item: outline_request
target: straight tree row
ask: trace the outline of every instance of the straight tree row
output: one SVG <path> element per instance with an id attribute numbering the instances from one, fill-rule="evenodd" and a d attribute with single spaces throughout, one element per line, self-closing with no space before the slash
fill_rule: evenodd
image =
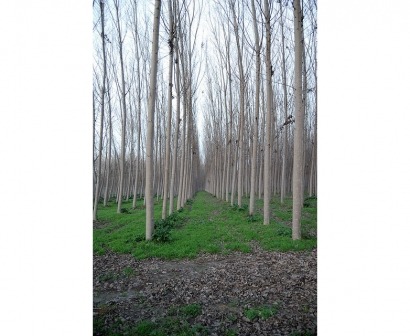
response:
<path id="1" fill-rule="evenodd" d="M 112 198 L 117 204 L 117 213 L 122 212 L 122 201 L 132 199 L 134 209 L 138 198 L 144 198 L 147 215 L 146 239 L 151 240 L 153 231 L 153 202 L 155 197 L 163 203 L 162 218 L 183 207 L 196 191 L 203 188 L 202 178 L 203 174 L 199 154 L 199 134 L 197 126 L 197 108 L 196 93 L 198 88 L 200 72 L 197 68 L 200 56 L 197 45 L 197 35 L 201 2 L 190 3 L 173 0 L 155 2 L 131 0 L 118 0 L 104 1 L 94 2 L 94 77 L 93 100 L 94 135 L 94 220 L 97 220 L 97 208 L 100 201 L 104 207 Z"/>
<path id="2" fill-rule="evenodd" d="M 264 199 L 264 223 L 268 225 L 272 214 L 271 195 L 279 195 L 282 202 L 286 196 L 293 195 L 293 239 L 300 239 L 300 221 L 303 199 L 306 194 L 311 196 L 317 193 L 316 140 L 317 91 L 316 60 L 316 2 L 310 1 L 298 2 L 258 0 L 244 1 L 215 1 L 209 19 L 212 32 L 210 41 L 207 45 L 206 76 L 207 89 L 204 105 L 206 127 L 204 137 L 206 190 L 218 197 L 241 207 L 243 195 L 250 196 L 249 215 L 255 215 L 255 197 Z"/>

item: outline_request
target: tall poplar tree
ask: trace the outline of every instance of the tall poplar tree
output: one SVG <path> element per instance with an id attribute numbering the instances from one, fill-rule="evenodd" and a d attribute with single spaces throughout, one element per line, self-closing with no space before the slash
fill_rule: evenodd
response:
<path id="1" fill-rule="evenodd" d="M 266 90 L 267 94 L 265 132 L 264 161 L 264 192 L 263 190 L 264 198 L 264 224 L 267 225 L 270 221 L 270 199 L 271 189 L 270 184 L 271 180 L 270 167 L 271 159 L 270 161 L 271 143 L 271 126 L 272 104 L 272 73 L 273 75 L 271 59 L 271 41 L 270 10 L 268 0 L 264 0 L 264 13 L 265 19 L 266 41 L 266 57 L 265 62 Z"/>
<path id="2" fill-rule="evenodd" d="M 146 240 L 151 240 L 152 238 L 154 224 L 153 211 L 153 143 L 155 112 L 156 90 L 158 58 L 159 42 L 159 26 L 160 20 L 161 0 L 155 0 L 153 30 L 153 37 L 151 59 L 151 67 L 149 91 L 148 111 L 147 118 L 146 158 L 146 172 L 145 189 L 146 211 Z"/>
<path id="3" fill-rule="evenodd" d="M 295 51 L 295 119 L 294 142 L 293 184 L 293 200 L 292 223 L 292 239 L 295 240 L 301 239 L 301 215 L 303 195 L 303 189 L 302 185 L 303 177 L 303 141 L 304 119 L 304 109 L 302 97 L 302 50 L 303 46 L 302 37 L 302 20 L 301 9 L 299 0 L 293 0 L 294 12 L 294 29 Z"/>
<path id="4" fill-rule="evenodd" d="M 165 162 L 164 179 L 164 193 L 162 209 L 162 219 L 165 219 L 167 212 L 167 206 L 169 179 L 170 155 L 171 147 L 170 149 L 171 141 L 171 128 L 172 106 L 172 98 L 173 76 L 173 62 L 174 40 L 174 24 L 172 8 L 172 4 L 171 0 L 168 0 L 169 20 L 169 37 L 168 41 L 169 49 L 169 55 L 168 92 L 168 106 L 167 113 L 166 136 L 165 142 L 166 146 Z"/>
<path id="5" fill-rule="evenodd" d="M 105 95 L 105 89 L 107 73 L 106 60 L 106 53 L 105 46 L 106 38 L 105 34 L 104 5 L 104 1 L 100 0 L 101 24 L 101 33 L 103 60 L 103 77 L 101 87 L 101 108 L 100 131 L 99 148 L 97 178 L 95 189 L 93 216 L 93 220 L 97 220 L 97 210 L 99 199 L 99 195 L 101 179 L 102 150 L 103 136 L 104 117 L 105 99 L 104 101 Z"/>
<path id="6" fill-rule="evenodd" d="M 252 159 L 251 164 L 251 179 L 250 194 L 249 211 L 249 215 L 254 215 L 255 199 L 256 172 L 258 138 L 259 108 L 260 98 L 260 69 L 261 65 L 260 48 L 260 42 L 258 29 L 257 24 L 256 12 L 255 7 L 254 0 L 251 0 L 253 24 L 255 39 L 256 63 L 256 76 L 255 109 L 255 113 L 253 127 Z"/>

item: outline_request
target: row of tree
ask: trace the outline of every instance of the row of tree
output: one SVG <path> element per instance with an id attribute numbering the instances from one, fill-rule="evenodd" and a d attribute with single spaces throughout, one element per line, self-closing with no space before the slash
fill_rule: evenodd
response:
<path id="1" fill-rule="evenodd" d="M 293 6 L 283 1 L 215 1 L 210 4 L 195 0 L 142 1 L 132 0 L 102 0 L 94 2 L 94 77 L 93 100 L 94 133 L 94 220 L 97 220 L 97 205 L 101 201 L 105 207 L 113 196 L 117 204 L 117 212 L 121 212 L 123 200 L 133 199 L 134 209 L 138 198 L 144 198 L 147 211 L 146 240 L 151 239 L 153 228 L 153 199 L 162 200 L 162 218 L 185 205 L 197 190 L 206 190 L 218 197 L 242 206 L 243 196 L 250 195 L 249 214 L 255 214 L 255 197 L 264 198 L 264 223 L 268 225 L 271 214 L 270 200 L 272 192 L 283 197 L 292 193 L 294 198 L 294 239 L 300 239 L 300 212 L 305 189 L 311 196 L 316 192 L 316 3 L 312 1 L 294 1 Z"/>
<path id="2" fill-rule="evenodd" d="M 193 93 L 198 85 L 192 63 L 195 59 L 195 39 L 191 33 L 196 23 L 195 7 L 191 8 L 185 3 L 169 0 L 167 9 L 168 13 L 167 20 L 161 13 L 161 1 L 155 1 L 153 9 L 153 20 L 150 20 L 148 3 L 135 0 L 126 1 L 115 0 L 94 2 L 95 18 L 94 29 L 95 35 L 94 102 L 94 220 L 97 219 L 97 202 L 102 201 L 105 207 L 112 197 L 116 197 L 117 213 L 121 212 L 123 200 L 133 199 L 133 209 L 138 198 L 144 197 L 147 214 L 147 239 L 151 239 L 153 227 L 153 196 L 163 199 L 163 217 L 184 206 L 197 190 L 202 189 L 198 133 L 196 122 L 196 108 Z M 168 57 L 168 77 L 165 81 L 166 65 L 160 60 Z M 167 43 L 160 48 L 160 38 Z M 162 17 L 164 24 L 160 30 Z M 173 203 L 177 196 L 177 204 Z"/>
<path id="3" fill-rule="evenodd" d="M 311 196 L 316 193 L 316 100 L 316 2 L 304 0 L 302 8 L 299 1 L 293 1 L 293 5 L 285 1 L 272 2 L 252 0 L 247 2 L 230 0 L 215 2 L 212 9 L 212 45 L 208 46 L 213 52 L 208 52 L 206 72 L 207 86 L 205 144 L 206 189 L 217 197 L 242 207 L 243 194 L 250 196 L 249 215 L 255 215 L 255 197 L 264 198 L 264 224 L 269 224 L 271 216 L 271 194 L 280 195 L 281 201 L 289 194 L 293 194 L 293 239 L 301 239 L 300 224 L 303 199 L 306 192 Z"/>

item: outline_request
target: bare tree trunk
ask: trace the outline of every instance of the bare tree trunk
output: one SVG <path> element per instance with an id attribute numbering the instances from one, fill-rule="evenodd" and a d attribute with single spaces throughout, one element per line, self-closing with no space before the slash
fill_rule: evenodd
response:
<path id="1" fill-rule="evenodd" d="M 157 111 L 158 111 L 157 116 L 157 126 L 155 134 L 156 138 L 155 155 L 154 178 L 154 182 L 156 183 L 156 193 L 157 203 L 159 200 L 160 191 L 161 177 L 161 167 L 162 169 L 161 160 L 161 153 L 162 141 L 160 113 L 162 109 L 163 108 L 159 106 L 158 102 Z M 163 100 L 163 95 L 162 97 L 162 102 Z M 163 106 L 163 104 L 160 105 Z"/>
<path id="2" fill-rule="evenodd" d="M 232 177 L 232 181 L 230 185 L 231 187 L 231 205 L 233 205 L 233 195 L 234 185 L 233 187 L 235 171 L 233 168 L 232 159 L 233 161 L 233 147 L 234 149 L 233 142 L 233 117 L 232 94 L 232 76 L 231 72 L 230 59 L 229 46 L 227 46 L 227 68 L 228 72 L 229 94 L 229 112 L 230 116 L 229 121 L 229 125 L 228 148 L 228 152 L 227 175 L 227 181 L 229 181 L 230 175 L 231 173 Z M 229 183 L 227 183 L 226 194 L 226 201 L 229 202 Z"/>
<path id="3" fill-rule="evenodd" d="M 285 47 L 283 27 L 283 15 L 282 0 L 280 0 L 280 20 L 281 18 L 280 24 L 281 28 L 282 54 L 282 75 L 284 98 L 284 124 L 288 123 L 287 122 L 288 118 L 288 113 L 287 90 L 287 80 L 285 62 Z M 280 199 L 281 203 L 283 203 L 286 192 L 286 166 L 287 154 L 288 132 L 288 126 L 284 125 L 283 153 L 282 158 L 281 190 Z"/>
<path id="4" fill-rule="evenodd" d="M 109 197 L 110 195 L 108 192 L 108 188 L 110 179 L 109 179 L 111 168 L 111 147 L 113 139 L 112 136 L 112 117 L 111 119 L 112 112 L 111 107 L 110 90 L 109 81 L 107 81 L 107 87 L 108 101 L 109 113 L 108 117 L 109 125 L 109 131 L 108 152 L 108 167 L 106 177 L 105 191 L 104 198 L 104 206 L 107 206 L 107 202 L 109 201 Z"/>
<path id="5" fill-rule="evenodd" d="M 232 164 L 232 181 L 231 186 L 232 184 L 231 195 L 231 206 L 235 205 L 234 204 L 234 200 L 236 189 L 236 177 L 237 163 L 238 151 L 238 147 L 236 146 L 232 148 L 234 149 Z"/>
<path id="6" fill-rule="evenodd" d="M 137 40 L 138 36 L 137 20 L 135 20 L 134 26 L 135 34 L 134 36 L 136 52 L 137 68 L 137 77 L 136 79 L 138 83 L 138 88 L 137 86 L 138 94 L 137 92 L 138 110 L 136 111 L 137 117 L 137 152 L 135 172 L 135 181 L 133 194 L 133 203 L 132 208 L 134 209 L 136 208 L 137 194 L 138 183 L 139 169 L 140 160 L 141 132 L 141 100 L 142 98 L 141 93 L 142 91 L 141 84 L 140 61 L 139 44 Z"/>
<path id="7" fill-rule="evenodd" d="M 152 186 L 153 178 L 152 171 L 153 173 L 153 164 L 152 160 L 153 150 L 153 139 L 155 111 L 156 89 L 158 57 L 159 35 L 160 12 L 161 4 L 160 0 L 155 1 L 153 32 L 152 52 L 151 57 L 150 88 L 150 92 L 148 105 L 147 126 L 146 155 L 146 175 L 145 188 L 146 210 L 146 240 L 151 240 L 152 238 L 154 222 Z"/>
<path id="8" fill-rule="evenodd" d="M 121 85 L 122 83 L 121 94 L 123 111 L 122 124 L 121 149 L 120 164 L 120 174 L 119 183 L 118 200 L 117 213 L 121 213 L 122 200 L 123 196 L 123 190 L 125 167 L 125 155 L 126 149 L 125 145 L 126 125 L 127 112 L 126 109 L 126 93 L 124 69 L 123 54 L 123 38 L 121 32 L 121 27 L 119 15 L 119 1 L 115 0 L 114 5 L 116 12 L 116 22 L 118 35 L 119 53 L 120 57 L 121 75 Z"/>
<path id="9" fill-rule="evenodd" d="M 317 167 L 316 163 L 317 159 L 317 81 L 316 70 L 315 72 L 315 111 L 314 109 L 315 116 L 314 135 L 314 139 L 312 151 L 312 158 L 310 175 L 309 188 L 309 196 L 311 196 L 315 193 L 316 194 L 317 192 L 315 186 L 314 179 L 315 175 L 314 172 L 318 173 L 317 172 Z M 316 62 L 316 56 L 315 58 L 315 64 Z M 315 66 L 315 70 L 317 69 Z"/>
<path id="10" fill-rule="evenodd" d="M 301 203 L 303 204 L 304 199 L 305 181 L 305 170 L 306 154 L 306 150 L 305 145 L 307 137 L 307 131 L 305 128 L 305 123 L 304 119 L 307 112 L 307 69 L 306 64 L 305 45 L 303 29 L 303 19 L 301 19 L 301 33 L 302 43 L 301 41 L 302 47 L 302 73 L 303 77 L 302 84 L 302 102 L 304 111 L 303 112 L 303 125 L 304 131 L 302 143 L 302 151 L 303 155 L 302 160 L 301 189 L 302 187 L 301 194 Z M 301 11 L 301 18 L 303 14 Z"/>
<path id="11" fill-rule="evenodd" d="M 178 15 L 178 20 L 180 24 L 178 25 L 179 31 L 179 35 L 181 43 L 179 46 L 180 48 L 180 58 L 182 69 L 183 86 L 182 90 L 184 95 L 183 106 L 182 130 L 181 147 L 182 152 L 179 170 L 180 168 L 177 205 L 177 210 L 183 207 L 183 188 L 184 178 L 186 173 L 185 169 L 186 151 L 186 124 L 187 102 L 187 76 L 185 66 L 184 55 L 184 51 L 182 39 L 182 35 L 180 15 L 177 9 Z"/>
<path id="12" fill-rule="evenodd" d="M 132 187 L 132 175 L 133 169 L 134 149 L 134 123 L 132 113 L 132 108 L 131 93 L 129 96 L 130 117 L 130 132 L 131 130 L 130 145 L 131 148 L 130 153 L 129 165 L 128 178 L 127 190 L 126 197 L 127 202 L 129 199 Z"/>
<path id="13" fill-rule="evenodd" d="M 260 65 L 261 61 L 260 56 L 260 43 L 256 15 L 254 0 L 251 1 L 253 21 L 255 40 L 256 62 L 256 81 L 255 104 L 255 117 L 253 127 L 252 159 L 251 166 L 251 177 L 250 194 L 249 211 L 249 215 L 254 215 L 255 199 L 256 171 L 258 136 L 259 109 L 260 97 Z"/>
<path id="14" fill-rule="evenodd" d="M 268 225 L 270 221 L 270 195 L 271 191 L 270 184 L 270 168 L 271 134 L 271 125 L 272 103 L 272 78 L 271 51 L 270 12 L 268 0 L 264 0 L 264 13 L 265 19 L 266 41 L 266 79 L 267 101 L 266 117 L 265 128 L 265 138 L 264 161 L 264 224 Z"/>
<path id="15" fill-rule="evenodd" d="M 174 25 L 173 20 L 172 5 L 171 0 L 168 0 L 169 14 L 169 38 L 168 42 L 170 51 L 169 60 L 169 73 L 168 96 L 168 101 L 166 138 L 165 142 L 166 146 L 164 180 L 164 193 L 162 209 L 162 219 L 165 219 L 167 211 L 167 201 L 168 193 L 169 175 L 170 155 L 171 133 L 171 127 L 172 105 L 172 89 L 173 83 L 172 79 L 173 73 L 173 60 L 174 38 Z"/>
<path id="16" fill-rule="evenodd" d="M 259 181 L 259 185 L 258 198 L 261 199 L 262 197 L 263 184 L 263 180 L 264 158 L 263 148 L 264 144 L 264 126 L 266 123 L 266 113 L 263 113 L 262 116 L 261 131 L 260 129 L 261 134 L 260 159 Z M 265 110 L 264 95 L 265 97 L 264 91 L 263 80 L 261 83 L 262 109 L 262 111 L 266 111 Z"/>
<path id="17" fill-rule="evenodd" d="M 97 180 L 95 168 L 96 159 L 95 150 L 95 139 L 96 135 L 95 126 L 96 119 L 95 106 L 95 90 L 93 87 L 93 201 L 95 198 L 96 184 Z"/>
<path id="18" fill-rule="evenodd" d="M 295 119 L 294 142 L 293 184 L 293 207 L 292 230 L 292 239 L 295 240 L 301 239 L 301 224 L 302 196 L 303 189 L 302 186 L 303 162 L 303 131 L 304 127 L 303 123 L 304 119 L 304 111 L 302 97 L 302 50 L 303 46 L 302 41 L 302 22 L 300 4 L 299 0 L 294 0 L 294 18 L 295 52 Z"/>
<path id="19" fill-rule="evenodd" d="M 224 173 L 225 179 L 224 189 L 223 192 L 222 199 L 226 199 L 225 200 L 227 203 L 229 199 L 229 184 L 230 154 L 230 149 L 229 128 L 228 114 L 227 97 L 227 89 L 225 86 L 224 95 L 225 115 L 226 133 L 224 134 L 228 135 L 225 137 L 226 141 L 225 150 L 225 169 Z M 228 84 L 227 82 L 226 85 Z"/>
<path id="20" fill-rule="evenodd" d="M 97 209 L 99 200 L 99 196 L 101 175 L 102 148 L 103 138 L 104 118 L 104 114 L 105 100 L 104 102 L 105 94 L 105 86 L 107 73 L 106 64 L 105 42 L 104 17 L 104 2 L 100 0 L 101 22 L 101 33 L 103 52 L 103 77 L 101 89 L 101 110 L 100 129 L 99 150 L 98 165 L 97 178 L 95 190 L 94 204 L 93 215 L 93 220 L 97 220 Z"/>
<path id="21" fill-rule="evenodd" d="M 180 114 L 180 95 L 181 97 L 180 80 L 179 55 L 178 47 L 179 39 L 179 35 L 175 40 L 175 54 L 176 76 L 176 92 L 177 96 L 175 122 L 175 130 L 174 147 L 174 151 L 172 161 L 172 168 L 170 186 L 170 196 L 169 215 L 171 215 L 174 210 L 174 186 L 176 174 L 177 153 L 179 132 Z M 175 11 L 177 11 L 176 2 L 174 1 L 174 5 Z"/>
<path id="22" fill-rule="evenodd" d="M 236 40 L 238 56 L 238 63 L 240 78 L 240 104 L 239 123 L 238 146 L 239 157 L 238 160 L 239 167 L 238 168 L 238 206 L 241 207 L 242 205 L 243 183 L 244 149 L 243 139 L 244 119 L 244 87 L 245 83 L 243 66 L 242 57 L 242 52 L 239 39 L 238 19 L 236 18 L 234 3 L 230 2 L 233 14 L 234 24 L 234 29 Z"/>

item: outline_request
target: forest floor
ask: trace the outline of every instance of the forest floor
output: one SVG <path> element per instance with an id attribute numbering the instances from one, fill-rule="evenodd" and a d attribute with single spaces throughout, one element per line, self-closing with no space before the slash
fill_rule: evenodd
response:
<path id="1" fill-rule="evenodd" d="M 226 256 L 206 254 L 192 260 L 163 261 L 158 259 L 136 260 L 133 256 L 111 253 L 94 257 L 94 335 L 255 335 L 316 335 L 316 250 L 305 252 L 266 252 L 256 246 L 251 253 L 235 252 Z"/>
<path id="2" fill-rule="evenodd" d="M 242 252 L 241 245 L 234 245 L 232 249 L 225 249 L 230 244 L 229 239 L 219 253 L 210 253 L 204 248 L 196 254 L 187 249 L 187 256 L 180 255 L 162 258 L 150 256 L 148 252 L 142 255 L 139 249 L 149 250 L 152 244 L 152 251 L 158 252 L 154 243 L 134 242 L 129 252 L 114 252 L 116 244 L 109 248 L 109 239 L 94 247 L 93 297 L 94 305 L 94 335 L 262 335 L 316 335 L 317 309 L 317 260 L 316 247 L 308 244 L 299 251 L 272 249 L 254 236 L 248 241 L 236 232 L 236 240 L 239 236 L 249 249 Z M 227 203 L 222 205 L 210 195 L 204 193 L 199 196 L 207 199 L 209 207 L 219 204 L 217 210 L 207 212 L 212 223 L 224 210 L 229 211 Z M 120 227 L 106 222 L 95 222 L 94 232 L 104 230 L 111 236 Z M 278 235 L 278 229 L 275 234 L 278 239 L 290 238 Z M 251 222 L 246 225 L 253 227 L 259 224 Z M 107 229 L 110 225 L 114 225 L 115 229 Z M 195 210 L 196 199 L 191 207 Z M 182 239 L 176 234 L 176 240 Z"/>

